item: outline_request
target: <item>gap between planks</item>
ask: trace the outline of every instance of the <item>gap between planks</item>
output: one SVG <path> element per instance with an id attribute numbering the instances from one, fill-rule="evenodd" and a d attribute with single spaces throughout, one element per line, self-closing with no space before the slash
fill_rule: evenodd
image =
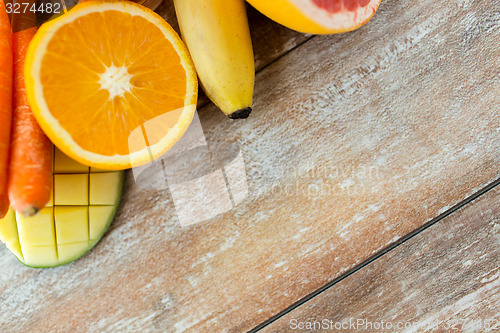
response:
<path id="1" fill-rule="evenodd" d="M 314 298 L 350 276 L 398 247 L 432 226 L 479 198 L 498 186 L 500 187 L 500 178 L 449 209 L 401 238 L 397 241 L 383 249 L 346 272 L 315 291 L 304 297 L 257 326 L 249 331 L 249 333 L 258 332 L 281 318 Z"/>
<path id="2" fill-rule="evenodd" d="M 316 37 L 318 36 L 316 35 L 312 35 L 303 41 L 299 43 L 289 50 L 281 54 L 276 58 L 264 65 L 256 71 L 256 75 L 270 66 L 295 50 L 301 47 Z M 206 101 L 200 104 L 197 109 L 198 111 L 205 108 L 210 105 L 214 103 L 209 100 L 207 101 L 209 102 Z"/>

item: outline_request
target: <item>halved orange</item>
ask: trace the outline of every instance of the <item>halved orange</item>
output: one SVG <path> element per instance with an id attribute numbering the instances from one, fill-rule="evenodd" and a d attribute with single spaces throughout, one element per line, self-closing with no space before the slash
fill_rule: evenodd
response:
<path id="1" fill-rule="evenodd" d="M 145 164 L 162 155 L 172 147 L 186 131 L 192 120 L 196 107 L 198 89 L 196 73 L 187 49 L 177 34 L 165 20 L 151 10 L 131 2 L 89 1 L 77 5 L 67 13 L 43 25 L 37 33 L 28 49 L 25 68 L 25 79 L 29 103 L 40 126 L 59 149 L 77 161 L 96 168 L 119 170 Z"/>
<path id="2" fill-rule="evenodd" d="M 314 34 L 332 34 L 345 32 L 354 30 L 364 25 L 375 13 L 381 1 L 382 0 L 247 0 L 250 4 L 265 15 L 277 22 L 289 28 L 300 32 Z"/>

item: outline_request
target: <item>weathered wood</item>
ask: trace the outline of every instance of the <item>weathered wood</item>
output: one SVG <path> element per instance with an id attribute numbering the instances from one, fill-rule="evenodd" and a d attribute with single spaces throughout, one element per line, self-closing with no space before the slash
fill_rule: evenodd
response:
<path id="1" fill-rule="evenodd" d="M 169 189 L 139 188 L 129 172 L 123 202 L 110 232 L 92 252 L 73 264 L 59 268 L 39 271 L 22 267 L 4 248 L 0 249 L 0 331 L 80 331 L 239 332 L 248 330 L 317 289 L 498 178 L 500 162 L 499 59 L 498 1 L 457 1 L 452 4 L 435 0 L 412 1 L 384 0 L 372 22 L 355 32 L 339 36 L 315 37 L 261 71 L 257 77 L 254 112 L 247 120 L 231 121 L 212 106 L 201 109 L 200 116 L 210 148 L 229 143 L 239 144 L 244 159 L 249 189 L 249 196 L 234 209 L 202 223 L 181 229 Z M 208 197 L 208 193 L 193 193 L 193 198 Z M 150 178 L 160 181 L 162 173 L 158 172 Z M 193 165 L 208 162 L 193 158 Z"/>
<path id="2" fill-rule="evenodd" d="M 385 255 L 331 287 L 319 295 L 264 328 L 261 332 L 308 332 L 312 331 L 345 332 L 376 331 L 399 332 L 492 332 L 500 330 L 500 186 L 497 187 L 461 209 L 432 226 Z M 311 330 L 315 324 L 317 329 Z"/>

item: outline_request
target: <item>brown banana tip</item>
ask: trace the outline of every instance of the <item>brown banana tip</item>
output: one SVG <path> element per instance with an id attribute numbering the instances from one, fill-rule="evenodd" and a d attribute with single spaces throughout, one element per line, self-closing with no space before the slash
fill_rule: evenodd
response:
<path id="1" fill-rule="evenodd" d="M 250 107 L 246 107 L 248 108 L 241 109 L 236 111 L 229 115 L 229 118 L 234 119 L 244 119 L 248 117 L 252 111 L 252 108 Z"/>

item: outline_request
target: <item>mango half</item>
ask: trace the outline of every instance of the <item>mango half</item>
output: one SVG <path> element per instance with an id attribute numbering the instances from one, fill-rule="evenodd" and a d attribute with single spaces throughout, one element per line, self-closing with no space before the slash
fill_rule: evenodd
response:
<path id="1" fill-rule="evenodd" d="M 64 265 L 80 258 L 96 245 L 108 229 L 114 217 L 120 202 L 123 187 L 124 171 L 109 171 L 90 168 L 79 163 L 66 156 L 59 150 L 55 148 L 53 170 L 53 189 L 51 202 L 34 217 L 25 217 L 11 209 L 5 217 L 0 220 L 0 239 L 18 259 L 24 265 L 35 268 L 46 268 Z"/>

